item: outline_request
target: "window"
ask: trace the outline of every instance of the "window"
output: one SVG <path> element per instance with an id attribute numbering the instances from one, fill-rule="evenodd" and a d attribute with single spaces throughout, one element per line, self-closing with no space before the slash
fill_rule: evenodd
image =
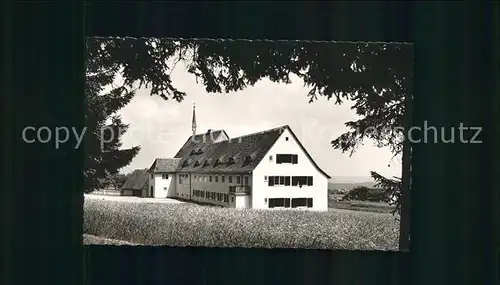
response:
<path id="1" fill-rule="evenodd" d="M 268 182 L 268 186 L 274 186 L 274 177 L 273 176 L 269 176 Z"/>
<path id="2" fill-rule="evenodd" d="M 269 199 L 268 207 L 271 208 L 280 207 L 289 208 L 290 206 L 290 198 L 269 198 L 268 201 Z"/>
<path id="3" fill-rule="evenodd" d="M 289 139 L 289 137 L 285 137 L 285 140 L 288 141 Z"/>
<path id="4" fill-rule="evenodd" d="M 289 186 L 290 184 L 290 177 L 288 176 L 269 176 L 267 180 L 268 180 L 268 186 L 272 186 L 279 185 Z"/>
<path id="5" fill-rule="evenodd" d="M 212 176 L 210 174 L 209 178 L 209 182 L 212 182 Z"/>
<path id="6" fill-rule="evenodd" d="M 266 199 L 265 197 L 264 202 L 267 203 L 267 198 Z"/>
<path id="7" fill-rule="evenodd" d="M 221 182 L 224 183 L 225 183 L 225 177 L 223 174 L 221 177 Z"/>
<path id="8" fill-rule="evenodd" d="M 162 179 L 168 179 L 168 174 L 162 174 Z"/>
<path id="9" fill-rule="evenodd" d="M 292 179 L 292 185 L 295 186 L 302 186 L 306 185 L 311 186 L 313 185 L 313 177 L 311 176 L 293 176 Z"/>
<path id="10" fill-rule="evenodd" d="M 151 174 L 151 179 L 154 179 L 154 174 Z"/>
<path id="11" fill-rule="evenodd" d="M 307 207 L 309 208 L 313 207 L 313 198 L 308 198 L 307 201 Z"/>
<path id="12" fill-rule="evenodd" d="M 215 182 L 218 182 L 218 176 L 216 174 L 215 178 Z"/>
<path id="13" fill-rule="evenodd" d="M 271 156 L 273 155 L 269 156 L 269 161 L 272 161 L 273 160 L 273 156 Z"/>
<path id="14" fill-rule="evenodd" d="M 227 203 L 229 202 L 229 195 L 228 194 L 224 194 L 224 202 Z"/>
<path id="15" fill-rule="evenodd" d="M 268 177 L 266 176 L 264 176 L 264 181 L 267 182 L 268 181 Z"/>
<path id="16" fill-rule="evenodd" d="M 234 202 L 234 197 L 231 197 L 231 202 Z"/>
<path id="17" fill-rule="evenodd" d="M 293 198 L 292 201 L 292 208 L 301 207 L 306 207 L 307 205 L 307 199 L 305 198 Z"/>
<path id="18" fill-rule="evenodd" d="M 168 188 L 166 187 L 162 188 L 165 190 L 168 190 Z"/>
<path id="19" fill-rule="evenodd" d="M 277 154 L 276 157 L 276 162 L 277 164 L 288 163 L 297 164 L 298 162 L 298 155 L 294 154 Z"/>
<path id="20" fill-rule="evenodd" d="M 244 176 L 244 184 L 242 185 L 248 186 L 249 184 L 249 177 L 248 176 Z"/>
<path id="21" fill-rule="evenodd" d="M 238 184 L 241 184 L 241 177 L 239 176 L 236 177 L 237 179 L 236 183 Z"/>
<path id="22" fill-rule="evenodd" d="M 230 175 L 229 177 L 228 175 L 228 182 L 231 183 L 232 183 L 232 178 L 234 178 Z"/>

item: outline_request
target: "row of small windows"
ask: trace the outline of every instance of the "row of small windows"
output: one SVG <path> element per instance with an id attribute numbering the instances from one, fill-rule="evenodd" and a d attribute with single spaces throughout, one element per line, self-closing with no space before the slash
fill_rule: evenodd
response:
<path id="1" fill-rule="evenodd" d="M 311 176 L 271 176 L 267 177 L 266 175 L 265 180 L 266 181 L 268 181 L 268 186 L 273 186 L 277 185 L 290 186 L 290 185 L 295 186 L 299 186 L 299 187 L 307 185 L 308 186 L 312 186 L 313 184 L 313 177 Z"/>
<path id="2" fill-rule="evenodd" d="M 220 175 L 194 175 L 193 178 L 193 182 L 214 182 L 218 183 L 220 177 L 220 182 L 222 183 L 226 183 L 226 176 L 224 175 L 218 176 Z M 179 177 L 179 184 L 183 184 L 184 180 L 188 178 L 187 174 L 180 174 Z M 244 184 L 247 185 L 249 184 L 249 179 L 248 175 L 243 177 L 244 181 Z M 228 175 L 230 176 L 227 176 L 227 182 L 229 183 L 233 183 L 233 176 Z M 235 178 L 237 184 L 241 184 L 241 176 L 236 176 L 236 180 Z"/>
<path id="3" fill-rule="evenodd" d="M 192 159 L 187 159 L 182 162 L 182 167 L 187 167 L 192 164 L 192 167 L 196 167 L 200 166 L 203 168 L 211 165 L 214 167 L 226 165 L 227 166 L 234 164 L 235 165 L 237 158 L 239 162 L 241 158 L 244 166 L 254 161 L 259 151 L 254 151 L 253 153 L 245 155 L 241 155 L 237 154 L 234 156 L 229 156 L 229 157 L 225 155 L 219 158 L 215 159 L 211 158 L 198 160 L 193 161 Z M 193 150 L 190 152 L 190 156 L 197 155 L 201 154 L 200 150 Z"/>
<path id="4" fill-rule="evenodd" d="M 229 201 L 229 194 L 214 192 L 199 190 L 193 190 L 193 196 L 210 200 L 228 203 Z M 234 198 L 233 201 L 234 203 Z"/>
<path id="5" fill-rule="evenodd" d="M 230 165 L 235 163 L 235 157 L 223 157 L 214 160 L 212 159 L 207 159 L 203 161 L 199 160 L 194 161 L 192 166 L 195 167 L 201 166 L 202 167 L 206 167 L 212 164 L 215 167 L 222 165 Z M 292 164 L 298 164 L 298 154 L 276 154 L 276 163 L 279 164 L 289 163 Z M 245 165 L 253 161 L 257 157 L 257 152 L 252 153 L 252 154 L 244 156 L 243 160 L 243 164 Z M 184 160 L 182 167 L 186 167 L 190 165 L 190 160 Z M 199 151 L 193 150 L 189 155 L 196 155 L 201 154 Z M 273 159 L 273 154 L 268 158 L 271 162 Z"/>
<path id="6" fill-rule="evenodd" d="M 313 199 L 311 198 L 269 198 L 268 205 L 269 208 L 281 207 L 288 208 L 306 207 L 309 208 L 313 207 Z"/>

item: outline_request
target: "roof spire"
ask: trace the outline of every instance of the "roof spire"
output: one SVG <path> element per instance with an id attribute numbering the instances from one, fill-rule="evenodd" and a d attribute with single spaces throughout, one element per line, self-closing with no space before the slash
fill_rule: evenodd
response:
<path id="1" fill-rule="evenodd" d="M 193 101 L 193 108 L 192 123 L 192 128 L 193 136 L 197 135 L 196 134 L 196 126 L 197 128 L 196 124 L 195 109 L 195 104 Z"/>

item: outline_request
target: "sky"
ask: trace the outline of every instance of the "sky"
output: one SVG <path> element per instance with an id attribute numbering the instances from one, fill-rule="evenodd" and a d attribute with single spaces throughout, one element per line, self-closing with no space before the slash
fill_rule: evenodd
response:
<path id="1" fill-rule="evenodd" d="M 349 130 L 344 123 L 358 118 L 351 108 L 352 102 L 348 102 L 341 105 L 335 105 L 333 100 L 328 100 L 324 97 L 320 97 L 312 103 L 308 103 L 309 99 L 307 95 L 309 90 L 298 77 L 292 77 L 292 84 L 274 83 L 267 79 L 259 81 L 252 87 L 248 87 L 241 91 L 226 93 L 207 93 L 201 83 L 196 83 L 195 77 L 185 71 L 185 67 L 180 62 L 171 74 L 174 86 L 188 95 L 180 104 L 174 100 L 165 100 L 157 96 L 150 96 L 148 88 L 139 89 L 130 103 L 119 111 L 123 122 L 129 124 L 129 129 L 122 137 L 122 149 L 140 145 L 141 149 L 130 165 L 122 169 L 121 173 L 128 173 L 137 168 L 149 168 L 155 159 L 173 157 L 192 133 L 191 127 L 193 102 L 196 106 L 197 133 L 202 133 L 210 129 L 224 129 L 230 138 L 265 130 L 284 125 L 289 125 L 317 164 L 332 177 L 332 180 L 340 182 L 354 182 L 369 181 L 370 171 L 376 171 L 383 175 L 401 177 L 401 157 L 394 158 L 388 148 L 377 148 L 371 140 L 365 140 L 363 145 L 350 158 L 348 154 L 332 148 L 330 142 L 339 135 Z"/>

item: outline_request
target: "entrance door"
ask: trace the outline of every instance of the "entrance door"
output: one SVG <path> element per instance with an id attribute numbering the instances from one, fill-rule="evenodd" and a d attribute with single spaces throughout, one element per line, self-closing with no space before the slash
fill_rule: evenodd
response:
<path id="1" fill-rule="evenodd" d="M 154 188 L 152 185 L 150 188 L 150 197 L 154 198 Z"/>

